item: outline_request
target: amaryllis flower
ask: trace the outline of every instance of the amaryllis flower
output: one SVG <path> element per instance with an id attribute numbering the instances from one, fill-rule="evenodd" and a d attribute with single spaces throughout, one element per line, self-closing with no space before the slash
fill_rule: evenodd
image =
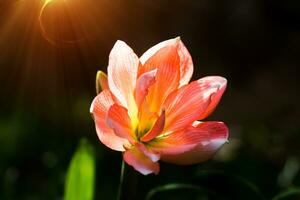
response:
<path id="1" fill-rule="evenodd" d="M 193 72 L 192 58 L 180 38 L 174 38 L 160 43 L 149 49 L 139 58 L 127 44 L 122 41 L 117 41 L 110 53 L 107 74 L 99 72 L 96 79 L 102 90 L 93 101 L 90 110 L 94 118 L 97 134 L 102 143 L 113 150 L 122 151 L 125 162 L 133 167 L 142 174 L 158 173 L 160 169 L 158 161 L 160 160 L 171 163 L 185 165 L 202 162 L 208 159 L 228 140 L 228 129 L 223 122 L 211 121 L 205 122 L 199 121 L 211 114 L 217 105 L 226 87 L 227 79 L 217 76 L 208 76 L 189 83 Z"/>

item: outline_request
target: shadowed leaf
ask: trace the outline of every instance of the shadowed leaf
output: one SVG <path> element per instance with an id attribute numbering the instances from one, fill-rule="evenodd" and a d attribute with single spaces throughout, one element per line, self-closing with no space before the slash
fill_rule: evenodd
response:
<path id="1" fill-rule="evenodd" d="M 222 197 L 222 199 L 230 200 L 234 199 L 253 200 L 253 199 L 258 200 L 265 200 L 264 196 L 260 193 L 259 189 L 254 184 L 247 180 L 241 177 L 229 174 L 227 174 L 221 171 L 217 171 L 209 170 L 207 171 L 200 171 L 196 180 L 195 181 L 197 184 L 212 191 L 213 191 Z"/>
<path id="2" fill-rule="evenodd" d="M 298 188 L 291 188 L 279 194 L 272 199 L 273 200 L 299 200 L 300 196 L 300 189 Z"/>
<path id="3" fill-rule="evenodd" d="M 191 190 L 196 192 L 200 194 L 201 195 L 201 199 L 207 199 L 207 196 L 211 195 L 210 196 L 214 195 L 212 192 L 197 185 L 182 183 L 170 183 L 168 184 L 156 187 L 149 191 L 145 199 L 145 200 L 156 199 L 159 193 L 171 191 L 176 190 Z M 162 199 L 164 198 L 160 198 L 158 199 Z M 153 197 L 155 196 L 156 198 Z"/>

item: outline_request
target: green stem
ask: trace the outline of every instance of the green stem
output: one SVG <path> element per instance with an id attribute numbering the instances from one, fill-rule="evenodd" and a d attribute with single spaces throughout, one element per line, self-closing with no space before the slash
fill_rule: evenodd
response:
<path id="1" fill-rule="evenodd" d="M 121 169 L 120 176 L 119 187 L 118 189 L 117 200 L 121 200 L 122 191 L 123 183 L 125 168 L 125 163 L 123 159 L 122 160 Z"/>

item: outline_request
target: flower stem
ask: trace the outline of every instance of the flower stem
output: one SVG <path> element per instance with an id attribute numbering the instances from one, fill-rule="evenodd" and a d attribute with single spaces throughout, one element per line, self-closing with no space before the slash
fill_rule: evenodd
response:
<path id="1" fill-rule="evenodd" d="M 125 163 L 123 159 L 122 160 L 121 169 L 120 176 L 119 187 L 118 189 L 117 200 L 121 200 L 122 190 L 123 186 L 123 182 L 125 169 Z"/>

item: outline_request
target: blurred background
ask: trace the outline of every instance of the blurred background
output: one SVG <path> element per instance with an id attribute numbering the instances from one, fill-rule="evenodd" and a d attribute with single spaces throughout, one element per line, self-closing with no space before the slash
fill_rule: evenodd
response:
<path id="1" fill-rule="evenodd" d="M 95 96 L 95 77 L 97 70 L 106 71 L 109 53 L 116 40 L 120 39 L 129 44 L 139 56 L 156 43 L 179 35 L 192 55 L 195 69 L 194 80 L 207 75 L 219 75 L 228 78 L 228 87 L 216 111 L 207 119 L 224 121 L 230 128 L 230 142 L 211 160 L 205 163 L 191 166 L 176 166 L 162 163 L 160 175 L 141 176 L 128 168 L 128 174 L 125 178 L 126 195 L 136 199 L 143 199 L 148 191 L 156 186 L 172 182 L 194 183 L 220 195 L 217 199 L 253 199 L 250 193 L 254 191 L 270 199 L 280 192 L 290 188 L 300 186 L 300 121 L 299 67 L 300 37 L 300 2 L 289 0 L 229 0 L 225 1 L 209 0 L 61 0 L 1 0 L 0 5 L 0 156 L 0 199 L 49 200 L 63 198 L 65 175 L 71 158 L 81 138 L 85 137 L 93 145 L 96 161 L 95 199 L 114 199 L 117 191 L 121 162 L 121 154 L 107 148 L 99 142 L 88 107 Z M 184 192 L 164 192 L 156 196 L 166 199 L 211 199 L 197 192 L 184 190 Z"/>

